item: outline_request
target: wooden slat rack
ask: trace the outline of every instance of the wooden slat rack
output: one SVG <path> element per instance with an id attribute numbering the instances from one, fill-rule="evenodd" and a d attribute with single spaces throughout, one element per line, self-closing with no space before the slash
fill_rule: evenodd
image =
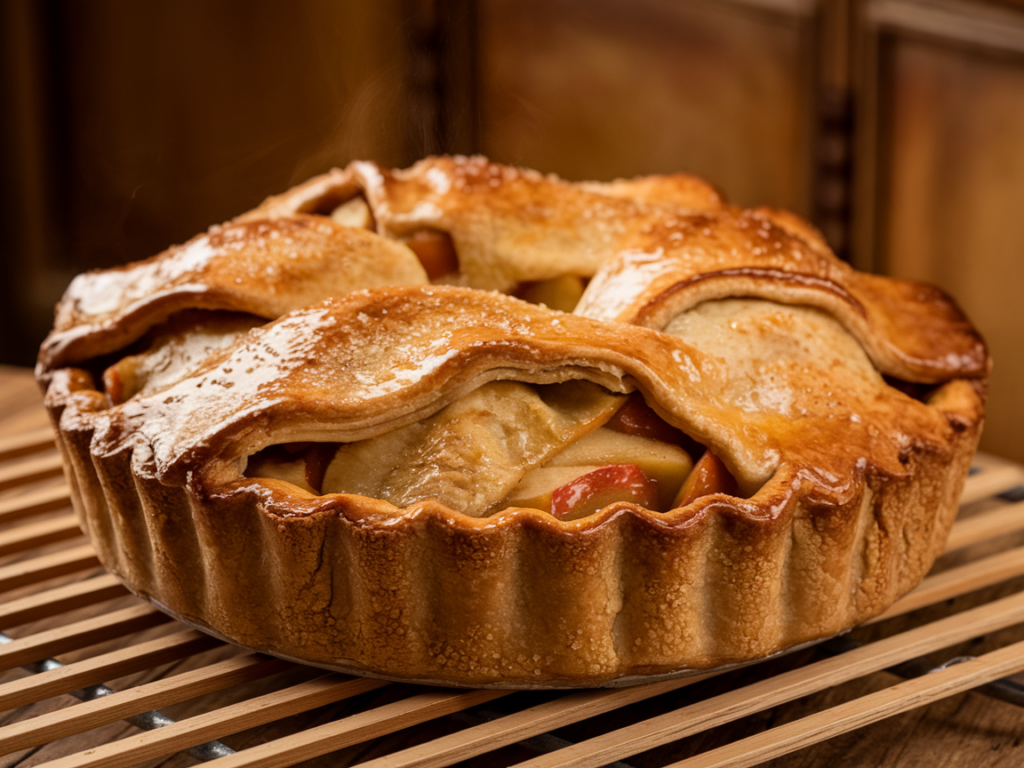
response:
<path id="1" fill-rule="evenodd" d="M 512 692 L 427 688 L 327 673 L 238 649 L 183 626 L 133 596 L 102 569 L 75 522 L 45 419 L 26 372 L 0 370 L 0 475 L 0 676 L 0 766 L 182 766 L 210 762 L 220 767 L 359 765 L 386 768 L 459 765 L 484 766 L 777 766 L 913 764 L 999 766 L 1024 764 L 1024 688 L 1012 677 L 1024 672 L 1024 467 L 981 456 L 963 494 L 961 513 L 944 556 L 927 579 L 877 621 L 836 640 L 732 672 L 666 681 L 632 688 L 567 692 Z"/>

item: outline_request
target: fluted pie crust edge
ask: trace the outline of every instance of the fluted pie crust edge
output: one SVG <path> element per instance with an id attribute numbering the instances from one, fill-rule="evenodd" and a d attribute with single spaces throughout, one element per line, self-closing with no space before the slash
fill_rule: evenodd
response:
<path id="1" fill-rule="evenodd" d="M 174 487 L 132 469 L 132 451 L 97 455 L 89 414 L 108 406 L 82 369 L 59 369 L 52 377 L 46 400 L 71 481 L 74 504 L 103 564 L 139 596 L 160 604 L 179 617 L 250 648 L 323 666 L 405 680 L 470 686 L 535 687 L 598 686 L 739 664 L 836 634 L 882 612 L 923 577 L 944 545 L 980 431 L 981 398 L 974 384 L 959 379 L 939 387 L 930 400 L 956 427 L 948 447 L 908 451 L 905 477 L 868 472 L 848 500 L 819 499 L 804 470 L 785 466 L 749 501 L 713 495 L 667 515 L 620 503 L 579 521 L 564 522 L 538 511 L 520 510 L 493 518 L 470 518 L 428 501 L 397 515 L 389 504 L 355 496 L 325 497 L 316 505 L 296 505 L 290 494 L 254 481 L 214 493 L 195 475 Z"/>

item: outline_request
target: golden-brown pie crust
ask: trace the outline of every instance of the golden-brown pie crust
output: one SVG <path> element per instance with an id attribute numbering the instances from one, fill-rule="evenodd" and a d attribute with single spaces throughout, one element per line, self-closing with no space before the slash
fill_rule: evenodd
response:
<path id="1" fill-rule="evenodd" d="M 462 685 L 587 686 L 746 662 L 840 632 L 881 612 L 920 580 L 943 547 L 981 427 L 988 360 L 983 344 L 952 302 L 932 288 L 856 273 L 834 258 L 809 226 L 786 214 L 732 209 L 709 187 L 688 177 L 581 186 L 472 159 L 436 158 L 394 173 L 363 163 L 312 181 L 225 226 L 224 232 L 259 230 L 255 250 L 216 248 L 215 270 L 193 265 L 157 287 L 106 294 L 103 305 L 89 304 L 95 286 L 161 270 L 160 261 L 85 278 L 69 290 L 38 366 L 70 479 L 76 508 L 105 565 L 134 591 L 189 621 L 249 647 L 318 664 L 395 678 Z M 733 472 L 747 498 L 714 494 L 664 514 L 619 502 L 581 520 L 564 521 L 535 509 L 509 508 L 489 517 L 471 517 L 427 499 L 405 508 L 349 493 L 315 496 L 280 481 L 244 477 L 246 459 L 266 446 L 290 441 L 357 441 L 418 421 L 489 381 L 559 382 L 585 378 L 618 393 L 639 389 L 662 416 L 714 450 Z M 96 366 L 184 307 L 241 311 L 268 319 L 171 383 L 115 406 L 98 387 Z M 415 268 L 319 288 L 299 277 L 295 291 L 247 265 L 286 267 L 291 249 L 272 253 L 276 229 L 347 242 L 406 264 L 396 238 L 424 226 L 451 233 L 467 287 L 428 286 Z M 731 394 L 729 356 L 708 346 L 705 327 L 772 340 L 757 365 L 779 378 L 791 399 L 756 406 Z M 560 313 L 490 291 L 553 272 L 595 275 L 577 315 Z M 367 197 L 378 233 L 343 230 L 321 215 L 358 193 Z M 785 359 L 786 327 L 823 342 L 826 354 Z M 881 374 L 928 386 L 925 400 L 915 400 L 886 384 Z M 312 245 L 304 257 L 314 263 L 324 251 Z"/>

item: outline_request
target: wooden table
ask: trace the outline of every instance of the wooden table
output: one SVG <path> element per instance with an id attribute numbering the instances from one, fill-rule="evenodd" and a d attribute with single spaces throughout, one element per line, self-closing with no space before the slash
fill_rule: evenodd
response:
<path id="1" fill-rule="evenodd" d="M 247 653 L 178 624 L 128 593 L 102 569 L 74 522 L 38 393 L 28 371 L 0 367 L 0 628 L 15 640 L 0 647 L 0 766 L 70 765 L 192 765 L 200 761 L 185 750 L 195 746 L 219 765 L 397 766 L 600 765 L 616 762 L 639 767 L 672 765 L 869 766 L 1018 766 L 1024 764 L 1024 707 L 1020 690 L 1003 686 L 989 693 L 968 689 L 1024 668 L 1024 593 L 1024 502 L 992 496 L 1024 484 L 1024 468 L 988 457 L 979 457 L 948 552 L 924 584 L 895 606 L 889 618 L 858 629 L 845 638 L 717 677 L 680 680 L 627 689 L 558 693 L 445 690 L 351 678 Z M 157 709 L 165 727 L 147 731 L 122 719 Z M 961 654 L 982 658 L 919 677 L 911 676 Z M 65 666 L 33 675 L 21 665 L 55 656 Z M 76 689 L 107 694 L 85 704 L 67 693 Z M 921 668 L 885 670 L 906 659 Z"/>

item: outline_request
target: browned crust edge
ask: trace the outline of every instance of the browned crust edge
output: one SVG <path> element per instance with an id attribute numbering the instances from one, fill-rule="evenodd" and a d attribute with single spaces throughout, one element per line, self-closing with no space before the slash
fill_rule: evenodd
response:
<path id="1" fill-rule="evenodd" d="M 169 486 L 133 467 L 133 455 L 147 446 L 128 446 L 116 454 L 94 457 L 88 415 L 107 406 L 84 370 L 60 369 L 51 379 L 46 403 L 67 468 L 75 507 L 105 566 L 136 592 L 191 622 L 261 651 L 391 678 L 503 687 L 576 687 L 739 664 L 838 633 L 885 610 L 923 577 L 943 547 L 981 428 L 981 392 L 965 380 L 942 386 L 931 399 L 957 427 L 950 450 L 922 448 L 907 455 L 906 476 L 886 476 L 866 466 L 847 502 L 816 500 L 814 479 L 785 467 L 750 501 L 714 495 L 664 516 L 630 505 L 616 505 L 581 521 L 563 522 L 537 512 L 519 509 L 498 519 L 471 519 L 433 503 L 421 503 L 398 515 L 387 504 L 357 496 L 329 496 L 312 513 L 291 514 L 286 494 L 261 481 L 246 481 L 225 489 L 208 489 L 195 475 Z"/>

